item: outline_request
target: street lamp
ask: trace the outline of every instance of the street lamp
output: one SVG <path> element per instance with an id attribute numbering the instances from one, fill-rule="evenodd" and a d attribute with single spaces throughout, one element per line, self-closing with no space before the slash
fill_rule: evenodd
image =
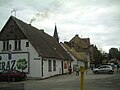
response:
<path id="1" fill-rule="evenodd" d="M 8 55 L 9 64 L 9 68 L 8 72 L 9 70 L 8 75 L 8 84 L 10 80 L 10 72 L 11 68 L 10 65 L 10 61 L 12 58 L 11 45 L 12 44 L 9 44 L 9 48 Z"/>

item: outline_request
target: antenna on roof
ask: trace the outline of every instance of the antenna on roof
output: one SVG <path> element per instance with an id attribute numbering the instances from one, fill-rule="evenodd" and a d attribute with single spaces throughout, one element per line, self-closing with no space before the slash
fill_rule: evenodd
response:
<path id="1" fill-rule="evenodd" d="M 16 11 L 19 9 L 13 8 L 12 12 L 11 10 L 11 15 L 14 11 L 14 15 L 16 18 Z"/>

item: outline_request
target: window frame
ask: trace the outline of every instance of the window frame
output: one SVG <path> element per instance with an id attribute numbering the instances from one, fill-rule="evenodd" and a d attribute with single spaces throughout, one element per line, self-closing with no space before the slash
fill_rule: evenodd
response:
<path id="1" fill-rule="evenodd" d="M 52 61 L 50 60 L 48 60 L 48 72 L 52 72 Z"/>
<path id="2" fill-rule="evenodd" d="M 56 71 L 56 60 L 53 60 L 53 71 Z"/>
<path id="3" fill-rule="evenodd" d="M 3 41 L 3 50 L 5 51 L 9 50 L 9 41 L 7 40 L 8 41 Z"/>
<path id="4" fill-rule="evenodd" d="M 14 50 L 21 50 L 21 40 L 15 40 L 14 43 L 15 47 L 14 45 Z"/>
<path id="5" fill-rule="evenodd" d="M 26 42 L 26 47 L 29 47 L 29 42 Z"/>

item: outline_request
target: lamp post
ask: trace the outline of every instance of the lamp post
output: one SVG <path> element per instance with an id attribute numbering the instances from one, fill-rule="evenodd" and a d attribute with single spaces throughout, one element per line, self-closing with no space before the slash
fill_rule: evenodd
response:
<path id="1" fill-rule="evenodd" d="M 80 90 L 84 90 L 84 66 L 80 66 L 81 77 L 80 78 Z"/>
<path id="2" fill-rule="evenodd" d="M 8 56 L 9 64 L 8 77 L 8 84 L 10 80 L 10 72 L 11 68 L 10 65 L 10 61 L 12 58 L 11 45 L 10 43 L 9 48 Z"/>

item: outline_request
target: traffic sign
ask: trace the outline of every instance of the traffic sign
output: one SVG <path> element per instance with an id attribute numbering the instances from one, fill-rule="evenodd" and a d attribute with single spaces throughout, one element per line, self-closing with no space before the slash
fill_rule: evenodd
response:
<path id="1" fill-rule="evenodd" d="M 8 53 L 8 59 L 11 60 L 12 58 L 12 52 L 10 50 Z"/>
<path id="2" fill-rule="evenodd" d="M 2 60 L 2 56 L 0 56 L 0 60 Z"/>

